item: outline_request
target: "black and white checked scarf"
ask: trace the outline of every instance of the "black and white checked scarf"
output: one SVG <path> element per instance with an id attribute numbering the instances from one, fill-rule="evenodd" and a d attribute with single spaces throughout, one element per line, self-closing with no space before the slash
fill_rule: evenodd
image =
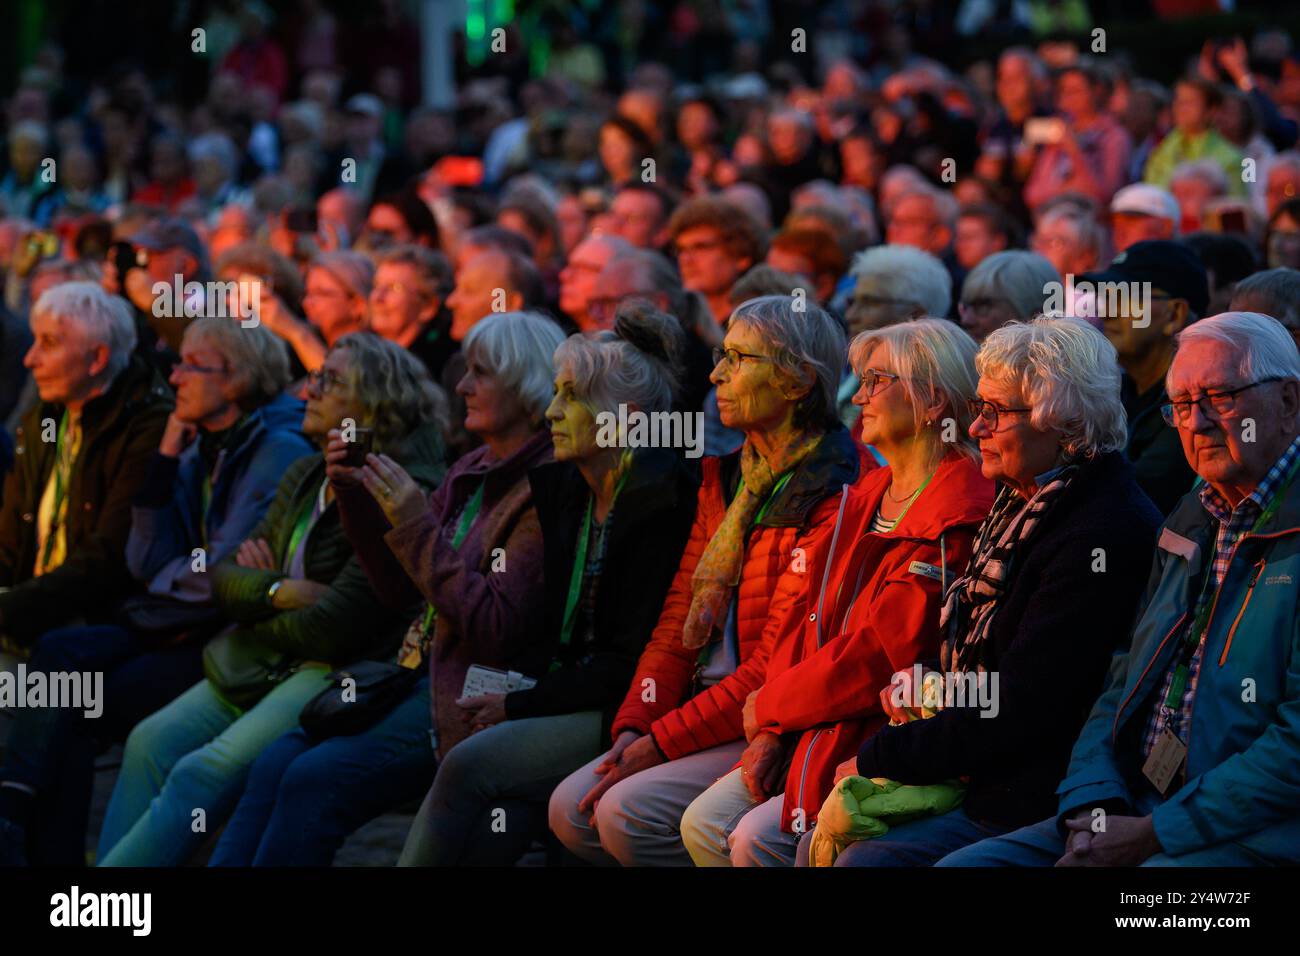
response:
<path id="1" fill-rule="evenodd" d="M 1013 558 L 1018 550 L 1026 548 L 1042 519 L 1057 501 L 1079 470 L 1078 462 L 1066 465 L 1034 494 L 1027 502 L 1008 485 L 1002 485 L 990 513 L 981 526 L 972 557 L 965 573 L 948 588 L 941 614 L 941 630 L 948 635 L 942 650 L 942 667 L 948 672 L 983 671 L 983 650 L 994 614 L 1003 596 Z"/>

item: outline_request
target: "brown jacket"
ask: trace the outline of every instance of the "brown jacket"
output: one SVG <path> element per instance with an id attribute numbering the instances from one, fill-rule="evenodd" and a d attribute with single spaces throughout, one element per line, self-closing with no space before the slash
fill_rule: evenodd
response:
<path id="1" fill-rule="evenodd" d="M 125 546 L 132 519 L 131 501 L 145 476 L 173 405 L 172 392 L 161 378 L 139 358 L 133 358 L 104 394 L 86 403 L 83 411 L 81 451 L 71 473 L 67 509 L 67 556 L 62 565 L 42 577 L 33 577 L 37 546 L 36 512 L 55 462 L 56 444 L 41 440 L 46 421 L 54 428 L 64 413 L 63 407 L 37 401 L 25 414 L 17 431 L 15 465 L 6 479 L 0 516 L 0 586 L 11 589 L 0 595 L 0 629 L 21 644 L 29 644 L 45 631 L 78 618 L 105 619 L 134 586 L 125 561 Z"/>

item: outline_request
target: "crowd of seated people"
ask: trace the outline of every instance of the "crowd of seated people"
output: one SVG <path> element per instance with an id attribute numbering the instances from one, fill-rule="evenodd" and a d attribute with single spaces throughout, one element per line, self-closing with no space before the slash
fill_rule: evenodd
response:
<path id="1" fill-rule="evenodd" d="M 51 37 L 6 102 L 0 195 L 0 682 L 93 674 L 96 702 L 0 700 L 0 866 L 327 866 L 375 818 L 405 813 L 409 830 L 386 862 L 407 866 L 547 864 L 623 866 L 1235 866 L 1300 862 L 1300 286 L 1300 57 L 1280 30 L 1211 40 L 1157 84 L 1121 53 L 1103 58 L 1020 27 L 995 56 L 967 63 L 901 19 L 896 53 L 844 44 L 803 71 L 758 55 L 771 36 L 737 24 L 734 63 L 695 37 L 678 65 L 642 61 L 607 83 L 598 38 L 572 33 L 593 54 L 463 73 L 454 111 L 421 106 L 402 80 L 407 44 L 373 75 L 271 21 L 251 40 L 235 31 L 190 101 L 142 66 L 83 76 Z M 251 68 L 271 48 L 300 74 Z M 68 174 L 42 180 L 44 155 Z"/>

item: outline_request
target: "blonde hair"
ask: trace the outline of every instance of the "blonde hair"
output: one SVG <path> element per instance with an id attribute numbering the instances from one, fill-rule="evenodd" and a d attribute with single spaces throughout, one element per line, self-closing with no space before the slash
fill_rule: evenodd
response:
<path id="1" fill-rule="evenodd" d="M 978 346 L 971 336 L 954 323 L 943 319 L 921 318 L 857 334 L 849 345 L 849 363 L 859 378 L 864 373 L 866 360 L 876 348 L 883 349 L 885 361 L 899 377 L 899 381 L 913 408 L 916 427 L 920 430 L 925 409 L 934 396 L 942 398 L 956 426 L 955 449 L 973 460 L 979 461 L 978 442 L 968 434 L 972 419 L 969 402 L 976 397 L 977 381 L 975 361 Z"/>

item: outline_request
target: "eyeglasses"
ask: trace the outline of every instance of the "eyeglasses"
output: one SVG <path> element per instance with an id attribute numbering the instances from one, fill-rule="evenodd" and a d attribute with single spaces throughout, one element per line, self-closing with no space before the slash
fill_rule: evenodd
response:
<path id="1" fill-rule="evenodd" d="M 310 387 L 318 390 L 323 394 L 338 390 L 346 386 L 346 381 L 328 369 L 319 369 L 308 374 L 307 378 Z"/>
<path id="2" fill-rule="evenodd" d="M 866 389 L 868 397 L 873 397 L 881 391 L 888 387 L 901 378 L 898 374 L 880 370 L 867 368 L 860 377 L 862 384 Z"/>
<path id="3" fill-rule="evenodd" d="M 855 295 L 850 301 L 850 308 L 861 309 L 889 306 L 910 306 L 914 304 L 908 300 L 892 297 L 865 294 L 863 295 Z"/>
<path id="4" fill-rule="evenodd" d="M 750 359 L 756 361 L 776 362 L 774 357 L 751 353 L 745 353 L 733 348 L 721 349 L 715 347 L 711 350 L 715 366 L 725 362 L 728 369 L 738 368 L 744 359 Z"/>
<path id="5" fill-rule="evenodd" d="M 1190 420 L 1192 404 L 1196 404 L 1207 418 L 1223 419 L 1234 411 L 1237 401 L 1236 396 L 1240 393 L 1260 385 L 1283 380 L 1278 377 L 1270 377 L 1231 389 L 1219 391 L 1208 391 L 1193 399 L 1171 401 L 1161 406 L 1162 416 L 1168 425 L 1176 427 L 1180 424 L 1185 424 Z M 1209 400 L 1209 410 L 1203 403 Z"/>
<path id="6" fill-rule="evenodd" d="M 189 374 L 223 374 L 228 370 L 225 366 L 214 367 L 204 366 L 191 363 L 181 362 L 174 366 L 174 371 Z"/>
<path id="7" fill-rule="evenodd" d="M 1004 303 L 1003 299 L 987 297 L 973 299 L 959 303 L 959 310 L 972 315 L 986 315 Z"/>
<path id="8" fill-rule="evenodd" d="M 997 432 L 999 428 L 999 416 L 1007 414 L 1014 414 L 1027 413 L 1032 410 L 1028 408 L 1006 408 L 1000 407 L 990 401 L 977 399 L 967 402 L 973 418 L 982 422 L 992 432 Z"/>

